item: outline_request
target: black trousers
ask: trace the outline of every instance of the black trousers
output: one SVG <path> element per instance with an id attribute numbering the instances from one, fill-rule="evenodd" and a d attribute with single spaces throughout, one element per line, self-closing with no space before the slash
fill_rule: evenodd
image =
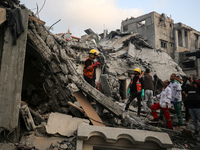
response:
<path id="1" fill-rule="evenodd" d="M 94 78 L 92 79 L 88 77 L 84 76 L 85 81 L 89 83 L 92 87 L 95 87 L 95 79 Z M 91 96 L 87 95 L 87 98 L 90 103 L 91 101 L 92 103 L 93 99 Z"/>
<path id="2" fill-rule="evenodd" d="M 137 115 L 140 115 L 141 109 L 141 98 L 142 100 L 141 95 L 141 91 L 140 93 L 136 92 L 132 92 L 130 96 L 126 105 L 125 110 L 128 110 L 130 105 L 134 98 L 135 99 L 137 96 L 138 110 Z"/>
<path id="3" fill-rule="evenodd" d="M 84 76 L 85 81 L 89 83 L 92 87 L 95 87 L 95 79 L 94 78 L 92 79 L 88 77 Z"/>

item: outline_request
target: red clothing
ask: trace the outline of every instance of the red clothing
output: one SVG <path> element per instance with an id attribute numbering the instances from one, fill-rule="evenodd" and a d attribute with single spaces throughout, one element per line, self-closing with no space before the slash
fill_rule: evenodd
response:
<path id="1" fill-rule="evenodd" d="M 157 103 L 151 106 L 152 112 L 152 116 L 153 114 L 154 119 L 158 118 L 156 110 L 161 109 L 164 115 L 168 128 L 172 128 L 172 123 L 169 111 L 168 107 L 166 105 L 166 108 L 162 108 L 159 103 Z"/>
<path id="2" fill-rule="evenodd" d="M 95 72 L 95 68 L 90 68 L 92 69 L 88 70 L 87 67 L 94 64 L 93 60 L 89 58 L 87 58 L 84 62 L 84 67 L 83 72 L 84 76 L 85 76 L 92 79 L 95 78 L 96 78 Z"/>

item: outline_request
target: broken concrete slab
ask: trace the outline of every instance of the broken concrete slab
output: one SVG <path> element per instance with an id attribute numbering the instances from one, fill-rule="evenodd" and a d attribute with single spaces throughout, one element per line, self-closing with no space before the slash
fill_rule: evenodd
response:
<path id="1" fill-rule="evenodd" d="M 102 92 L 107 96 L 111 96 L 111 92 L 109 84 L 107 79 L 108 77 L 108 75 L 107 74 L 103 74 L 100 76 L 101 86 Z"/>
<path id="2" fill-rule="evenodd" d="M 66 137 L 72 136 L 75 130 L 77 130 L 78 126 L 82 124 L 89 124 L 89 120 L 77 118 L 73 118 L 72 116 L 59 113 L 51 113 L 49 116 L 48 122 L 47 123 L 46 130 L 48 134 L 57 134 L 57 133 L 63 136 L 68 136 Z"/>
<path id="3" fill-rule="evenodd" d="M 69 140 L 69 138 L 60 137 L 56 137 L 40 136 L 36 136 L 32 134 L 28 136 L 23 136 L 20 142 L 22 144 L 29 146 L 29 147 L 33 146 L 38 149 L 40 150 L 44 150 L 49 149 L 52 144 L 52 143 L 61 143 L 63 141 Z M 53 146 L 54 145 L 56 144 L 53 144 Z M 71 138 L 70 139 L 71 141 Z"/>
<path id="4" fill-rule="evenodd" d="M 18 146 L 14 146 L 16 145 L 12 143 L 0 143 L 0 149 L 3 150 L 18 150 L 17 147 Z"/>
<path id="5" fill-rule="evenodd" d="M 128 50 L 127 56 L 128 55 L 134 58 L 135 57 L 135 53 L 136 47 L 135 49 L 134 43 L 133 45 L 130 41 L 129 43 Z"/>

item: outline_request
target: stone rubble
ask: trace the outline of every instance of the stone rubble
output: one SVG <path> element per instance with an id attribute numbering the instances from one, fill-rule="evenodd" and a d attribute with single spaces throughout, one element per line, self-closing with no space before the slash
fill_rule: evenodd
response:
<path id="1" fill-rule="evenodd" d="M 22 149 L 27 147 L 34 149 L 43 149 L 43 148 L 51 150 L 60 149 L 75 150 L 76 141 L 75 140 L 77 127 L 74 126 L 74 130 L 69 133 L 71 134 L 64 134 L 60 131 L 50 132 L 48 121 L 52 112 L 61 113 L 60 115 L 71 115 L 74 117 L 81 117 L 83 119 L 88 119 L 83 112 L 72 109 L 68 102 L 77 102 L 73 94 L 74 92 L 81 91 L 86 95 L 90 95 L 96 102 L 100 103 L 104 110 L 101 117 L 104 123 L 111 126 L 160 132 L 164 132 L 168 133 L 173 143 L 174 148 L 180 148 L 185 149 L 185 142 L 191 147 L 195 147 L 197 144 L 198 138 L 193 136 L 193 143 L 191 140 L 183 131 L 183 129 L 176 131 L 166 129 L 164 122 L 156 127 L 148 124 L 148 120 L 152 117 L 150 113 L 142 114 L 141 117 L 136 117 L 137 103 L 133 104 L 133 109 L 127 114 L 124 113 L 124 105 L 126 100 L 121 97 L 120 92 L 120 84 L 119 79 L 130 79 L 130 75 L 135 67 L 140 67 L 143 71 L 147 68 L 150 68 L 152 76 L 154 76 L 156 91 L 157 92 L 161 89 L 162 81 L 169 79 L 171 73 L 175 73 L 179 75 L 185 75 L 181 69 L 172 59 L 169 55 L 164 52 L 154 50 L 149 44 L 144 41 L 140 35 L 129 33 L 122 33 L 118 31 L 113 31 L 104 39 L 92 41 L 91 37 L 98 38 L 95 36 L 89 37 L 88 40 L 77 42 L 72 40 L 68 41 L 61 37 L 51 33 L 42 25 L 32 20 L 29 20 L 28 31 L 28 45 L 26 57 L 30 62 L 30 67 L 37 71 L 37 81 L 38 85 L 32 85 L 30 81 L 26 81 L 29 85 L 29 92 L 22 91 L 22 99 L 27 103 L 31 110 L 38 113 L 42 116 L 43 121 L 38 123 L 35 119 L 36 130 L 28 132 L 26 131 L 32 129 L 25 127 L 22 121 L 22 131 L 23 135 L 20 142 L 17 146 Z M 108 90 L 103 89 L 99 91 L 91 86 L 83 80 L 81 66 L 90 49 L 97 48 L 104 59 L 104 63 L 100 68 L 100 81 L 105 80 L 102 86 L 107 86 Z M 192 126 L 190 123 L 184 128 L 191 131 Z M 59 128 L 64 131 L 72 128 L 69 126 Z M 47 140 L 48 138 L 46 145 L 39 143 Z M 31 11 L 29 15 L 36 17 Z M 58 137 L 57 132 L 62 136 Z M 173 122 L 177 122 L 176 117 Z M 52 129 L 57 129 L 57 127 L 52 127 Z M 60 123 L 61 122 L 53 121 L 54 122 Z M 75 112 L 79 111 L 79 114 Z"/>

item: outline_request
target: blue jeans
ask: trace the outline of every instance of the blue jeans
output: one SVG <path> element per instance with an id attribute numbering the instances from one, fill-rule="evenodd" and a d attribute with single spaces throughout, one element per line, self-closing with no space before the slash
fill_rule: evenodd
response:
<path id="1" fill-rule="evenodd" d="M 189 112 L 192 118 L 194 123 L 195 131 L 199 131 L 198 120 L 200 123 L 200 108 L 189 108 Z"/>

